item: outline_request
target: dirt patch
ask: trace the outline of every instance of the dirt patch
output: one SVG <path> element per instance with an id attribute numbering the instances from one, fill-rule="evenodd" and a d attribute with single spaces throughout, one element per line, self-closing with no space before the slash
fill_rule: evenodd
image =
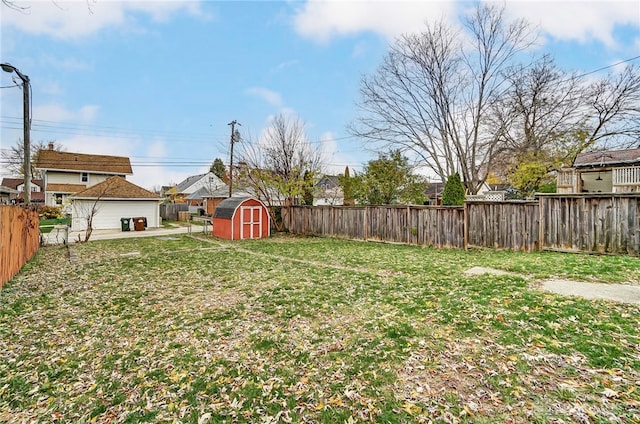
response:
<path id="1" fill-rule="evenodd" d="M 563 295 L 572 296 L 579 296 L 588 299 L 600 299 L 609 300 L 626 303 L 640 304 L 640 287 L 636 286 L 621 284 L 610 284 L 581 282 L 557 279 L 550 279 L 542 282 L 540 287 L 544 290 Z"/>

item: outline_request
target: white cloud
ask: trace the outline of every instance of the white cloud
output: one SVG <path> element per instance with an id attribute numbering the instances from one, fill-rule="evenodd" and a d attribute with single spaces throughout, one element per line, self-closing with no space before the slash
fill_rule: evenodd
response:
<path id="1" fill-rule="evenodd" d="M 281 107 L 283 104 L 283 102 L 281 94 L 272 90 L 266 88 L 260 87 L 252 87 L 245 90 L 247 94 L 257 97 L 265 101 L 271 105 L 277 107 Z"/>
<path id="2" fill-rule="evenodd" d="M 57 122 L 66 122 L 71 121 L 75 123 L 80 123 L 85 124 L 94 122 L 99 110 L 99 106 L 93 105 L 86 105 L 76 110 L 71 110 L 62 105 L 53 103 L 55 104 L 50 104 L 35 106 L 33 108 L 32 118 L 36 120 L 41 120 Z"/>
<path id="3" fill-rule="evenodd" d="M 294 14 L 294 29 L 301 35 L 319 42 L 328 42 L 332 37 L 348 35 L 368 31 L 380 34 L 388 38 L 392 38 L 403 33 L 419 31 L 425 23 L 443 19 L 453 21 L 463 8 L 471 6 L 471 2 L 438 1 L 347 1 L 318 0 L 305 2 Z M 560 40 L 577 41 L 582 43 L 597 40 L 609 47 L 617 46 L 613 30 L 620 26 L 629 25 L 636 28 L 640 27 L 640 2 L 635 0 L 508 0 L 490 0 L 486 2 L 505 6 L 509 18 L 524 18 L 541 29 L 547 35 Z"/>
<path id="4" fill-rule="evenodd" d="M 20 5 L 28 8 L 23 11 L 18 11 L 3 7 L 2 20 L 3 32 L 8 26 L 33 34 L 42 34 L 62 39 L 76 39 L 92 35 L 106 28 L 115 27 L 121 27 L 130 30 L 140 29 L 135 17 L 138 13 L 150 16 L 155 22 L 163 22 L 167 20 L 173 15 L 180 12 L 206 17 L 201 11 L 199 1 L 161 1 L 155 0 L 133 1 L 116 1 L 102 0 L 96 1 L 78 0 L 56 1 L 39 1 L 21 1 Z"/>
<path id="5" fill-rule="evenodd" d="M 610 0 L 606 1 L 570 0 L 557 1 L 547 0 L 537 1 L 509 1 L 506 6 L 507 13 L 513 18 L 524 18 L 533 24 L 538 25 L 543 32 L 556 39 L 584 43 L 596 40 L 609 47 L 617 47 L 613 32 L 617 26 L 630 25 L 640 29 L 640 3 L 636 0 Z"/>
<path id="6" fill-rule="evenodd" d="M 450 18 L 456 7 L 455 2 L 449 1 L 350 1 L 346 2 L 325 0 L 307 2 L 297 10 L 294 19 L 294 28 L 300 34 L 319 42 L 326 42 L 335 36 L 354 34 L 365 31 L 378 33 L 390 39 L 403 33 L 419 31 L 424 25 L 426 21 L 432 21 Z"/>
<path id="7" fill-rule="evenodd" d="M 369 157 L 364 157 L 362 153 L 357 157 L 349 153 L 349 151 L 344 149 L 344 140 L 340 144 L 331 131 L 323 133 L 320 137 L 320 149 L 322 153 L 322 171 L 328 174 L 333 175 L 343 174 L 346 166 L 349 166 L 351 172 L 361 169 L 363 164 L 369 160 Z"/>

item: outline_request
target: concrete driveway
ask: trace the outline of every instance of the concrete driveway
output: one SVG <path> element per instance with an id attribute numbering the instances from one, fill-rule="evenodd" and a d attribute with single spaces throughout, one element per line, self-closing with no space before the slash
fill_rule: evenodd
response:
<path id="1" fill-rule="evenodd" d="M 118 229 L 100 230 L 94 230 L 91 235 L 89 242 L 99 240 L 128 238 L 166 236 L 191 233 L 196 234 L 211 234 L 212 229 L 211 225 L 188 225 L 184 226 L 153 228 L 148 228 L 143 231 L 122 231 Z M 56 226 L 50 233 L 42 235 L 44 244 L 52 244 L 75 243 L 80 239 L 84 239 L 85 235 L 85 231 L 77 232 L 70 232 L 66 226 Z"/>

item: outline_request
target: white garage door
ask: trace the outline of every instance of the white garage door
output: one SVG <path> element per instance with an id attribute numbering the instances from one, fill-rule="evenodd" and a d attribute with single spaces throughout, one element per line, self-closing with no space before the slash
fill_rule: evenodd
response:
<path id="1" fill-rule="evenodd" d="M 95 201 L 83 200 L 74 200 L 72 204 L 72 220 L 71 231 L 84 231 L 87 227 L 88 217 L 93 206 L 96 205 L 96 210 L 93 216 L 93 229 L 99 230 L 106 229 L 121 229 L 121 218 L 145 217 L 147 220 L 147 227 L 151 228 L 160 226 L 159 208 L 159 202 L 155 200 L 153 201 L 101 201 L 96 204 Z M 133 230 L 133 222 L 130 223 Z"/>

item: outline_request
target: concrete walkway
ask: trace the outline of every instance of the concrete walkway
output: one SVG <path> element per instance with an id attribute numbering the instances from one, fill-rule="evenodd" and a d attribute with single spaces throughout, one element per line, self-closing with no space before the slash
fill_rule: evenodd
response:
<path id="1" fill-rule="evenodd" d="M 603 299 L 626 303 L 640 304 L 640 286 L 636 286 L 623 284 L 615 284 L 593 283 L 554 279 L 542 281 L 542 288 L 547 291 L 562 295 L 582 297 L 586 299 Z"/>
<path id="2" fill-rule="evenodd" d="M 211 225 L 204 226 L 202 225 L 193 225 L 189 226 L 184 226 L 152 228 L 148 228 L 143 231 L 122 231 L 118 229 L 102 230 L 94 230 L 90 237 L 89 242 L 99 240 L 146 237 L 167 236 L 192 233 L 193 234 L 200 234 L 204 233 L 211 234 Z M 51 244 L 76 243 L 79 238 L 84 239 L 85 235 L 85 231 L 77 232 L 70 232 L 66 226 L 60 226 L 60 228 L 54 228 L 49 234 L 43 234 L 43 243 L 48 245 Z"/>

